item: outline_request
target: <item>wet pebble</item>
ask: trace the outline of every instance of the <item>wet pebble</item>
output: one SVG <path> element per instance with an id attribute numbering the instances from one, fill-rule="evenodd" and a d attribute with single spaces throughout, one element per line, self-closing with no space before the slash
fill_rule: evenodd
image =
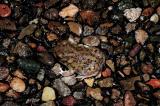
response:
<path id="1" fill-rule="evenodd" d="M 68 22 L 69 27 L 71 32 L 75 33 L 76 35 L 80 36 L 82 32 L 82 28 L 80 24 L 73 22 Z"/>
<path id="2" fill-rule="evenodd" d="M 52 8 L 48 9 L 46 12 L 45 10 L 44 17 L 51 20 L 54 20 L 58 18 L 58 12 L 55 8 Z"/>
<path id="3" fill-rule="evenodd" d="M 62 9 L 59 13 L 59 14 L 62 18 L 69 17 L 74 17 L 77 13 L 79 10 L 79 8 L 73 4 L 70 4 L 70 5 Z"/>
<path id="4" fill-rule="evenodd" d="M 66 77 L 62 77 L 61 80 L 65 83 L 70 86 L 75 84 L 77 81 L 75 76 L 70 76 Z"/>
<path id="5" fill-rule="evenodd" d="M 58 91 L 59 95 L 63 96 L 67 96 L 71 94 L 71 92 L 70 88 L 66 85 L 65 85 L 61 79 L 56 79 L 53 84 L 53 87 Z"/>
<path id="6" fill-rule="evenodd" d="M 153 14 L 150 18 L 150 21 L 156 23 L 159 21 L 159 16 L 157 14 Z"/>
<path id="7" fill-rule="evenodd" d="M 103 71 L 102 72 L 102 76 L 105 77 L 110 77 L 111 75 L 111 70 L 108 68 L 107 68 Z"/>
<path id="8" fill-rule="evenodd" d="M 100 41 L 98 37 L 96 36 L 88 36 L 84 38 L 82 39 L 84 40 L 82 40 L 85 45 L 92 46 L 98 46 L 100 43 Z"/>
<path id="9" fill-rule="evenodd" d="M 106 78 L 104 79 L 99 81 L 98 84 L 100 87 L 109 88 L 107 87 L 112 87 L 113 85 L 113 78 Z"/>
<path id="10" fill-rule="evenodd" d="M 4 4 L 0 4 L 0 17 L 7 17 L 11 15 L 11 9 L 8 5 Z"/>
<path id="11" fill-rule="evenodd" d="M 141 29 L 139 29 L 135 31 L 135 36 L 136 42 L 142 44 L 143 45 L 148 38 L 148 33 L 145 31 Z"/>
<path id="12" fill-rule="evenodd" d="M 23 92 L 26 88 L 26 86 L 23 80 L 17 77 L 14 77 L 11 81 L 10 83 L 10 87 L 17 92 Z"/>
<path id="13" fill-rule="evenodd" d="M 72 96 L 68 96 L 64 98 L 63 99 L 62 101 L 63 105 L 68 106 L 74 106 L 76 102 L 75 98 Z"/>
<path id="14" fill-rule="evenodd" d="M 0 67 L 0 80 L 4 80 L 6 77 L 7 79 L 7 77 L 9 74 L 9 69 L 5 67 Z"/>
<path id="15" fill-rule="evenodd" d="M 9 85 L 5 83 L 1 83 L 0 81 L 0 92 L 5 92 L 9 89 Z"/>
<path id="16" fill-rule="evenodd" d="M 142 13 L 142 15 L 147 16 L 151 16 L 154 10 L 152 7 L 147 7 L 149 8 L 145 8 Z"/>
<path id="17" fill-rule="evenodd" d="M 88 26 L 84 26 L 83 30 L 83 34 L 84 36 L 93 35 L 91 34 L 95 31 L 94 30 L 92 27 Z"/>
<path id="18" fill-rule="evenodd" d="M 55 100 L 56 99 L 56 95 L 54 89 L 50 87 L 45 87 L 43 90 L 42 97 L 42 101 L 48 101 Z"/>

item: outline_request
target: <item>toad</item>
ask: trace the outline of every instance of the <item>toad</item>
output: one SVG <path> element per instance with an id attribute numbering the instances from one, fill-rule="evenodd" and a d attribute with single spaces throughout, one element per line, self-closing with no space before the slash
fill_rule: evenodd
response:
<path id="1" fill-rule="evenodd" d="M 96 76 L 102 68 L 105 62 L 105 56 L 103 52 L 99 49 L 95 47 L 89 47 L 84 45 L 76 44 L 70 42 L 66 40 L 62 40 L 64 41 L 61 41 L 54 47 L 53 51 L 54 55 L 58 60 L 61 63 L 65 65 L 68 69 L 68 71 L 63 71 L 61 74 L 64 76 L 69 76 L 75 73 L 78 74 L 77 78 L 81 78 L 83 79 L 89 77 Z"/>

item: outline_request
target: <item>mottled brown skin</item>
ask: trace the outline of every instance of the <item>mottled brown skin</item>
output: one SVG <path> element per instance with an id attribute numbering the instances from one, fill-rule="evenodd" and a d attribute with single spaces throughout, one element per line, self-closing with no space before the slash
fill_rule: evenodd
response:
<path id="1" fill-rule="evenodd" d="M 68 41 L 64 40 L 64 41 L 59 42 L 55 48 L 54 49 L 54 54 L 57 59 L 66 66 L 67 66 L 69 70 L 68 69 L 70 75 L 76 73 L 78 74 L 78 78 L 82 78 L 91 77 L 97 75 L 102 68 L 105 62 L 105 57 L 103 53 L 98 48 L 92 47 L 86 47 L 82 45 L 73 44 Z"/>

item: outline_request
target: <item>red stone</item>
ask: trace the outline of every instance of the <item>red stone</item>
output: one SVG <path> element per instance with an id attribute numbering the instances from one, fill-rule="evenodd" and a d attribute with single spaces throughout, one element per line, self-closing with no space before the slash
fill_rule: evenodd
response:
<path id="1" fill-rule="evenodd" d="M 10 16 L 11 12 L 11 9 L 8 5 L 4 4 L 0 4 L 0 17 L 6 17 Z"/>
<path id="2" fill-rule="evenodd" d="M 148 84 L 150 85 L 154 88 L 160 88 L 160 80 L 156 79 L 152 79 L 145 84 Z"/>
<path id="3" fill-rule="evenodd" d="M 77 102 L 76 101 L 73 96 L 67 96 L 69 97 L 65 97 L 62 102 L 65 106 L 75 106 L 73 105 Z"/>

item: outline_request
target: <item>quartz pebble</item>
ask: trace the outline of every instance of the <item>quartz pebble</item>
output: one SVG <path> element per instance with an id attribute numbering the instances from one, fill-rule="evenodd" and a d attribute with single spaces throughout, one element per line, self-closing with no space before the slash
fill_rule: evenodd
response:
<path id="1" fill-rule="evenodd" d="M 142 9 L 140 8 L 131 8 L 129 9 L 125 9 L 124 12 L 124 16 L 131 22 L 133 22 L 137 20 L 141 14 Z"/>
<path id="2" fill-rule="evenodd" d="M 157 14 L 153 14 L 150 18 L 150 21 L 156 23 L 159 21 L 159 16 Z"/>
<path id="3" fill-rule="evenodd" d="M 43 90 L 42 97 L 42 101 L 49 101 L 57 99 L 56 98 L 55 92 L 53 88 L 49 87 L 45 87 Z"/>
<path id="4" fill-rule="evenodd" d="M 94 83 L 94 78 L 86 78 L 88 79 L 84 79 L 84 82 L 90 87 L 92 87 Z"/>
<path id="5" fill-rule="evenodd" d="M 26 88 L 26 86 L 23 80 L 17 77 L 14 77 L 11 81 L 10 83 L 10 87 L 17 92 L 23 92 Z"/>
<path id="6" fill-rule="evenodd" d="M 143 45 L 148 38 L 148 33 L 145 31 L 141 29 L 139 29 L 135 31 L 135 36 L 136 42 L 142 44 Z"/>
<path id="7" fill-rule="evenodd" d="M 69 76 L 67 77 L 62 77 L 61 80 L 68 85 L 70 85 L 70 86 L 75 84 L 77 81 L 75 76 Z"/>
<path id="8" fill-rule="evenodd" d="M 70 5 L 62 9 L 59 13 L 59 14 L 62 18 L 69 17 L 74 17 L 77 13 L 79 11 L 78 7 L 74 6 L 76 5 L 71 4 Z"/>

